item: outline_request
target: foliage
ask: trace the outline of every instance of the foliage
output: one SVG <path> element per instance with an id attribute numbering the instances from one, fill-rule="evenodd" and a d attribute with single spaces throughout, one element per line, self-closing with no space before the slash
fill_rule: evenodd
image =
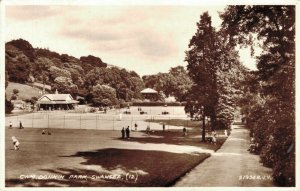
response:
<path id="1" fill-rule="evenodd" d="M 72 95 L 75 98 L 78 93 L 78 87 L 74 84 L 73 83 L 71 78 L 69 78 L 60 76 L 56 78 L 55 79 L 54 81 L 55 83 L 53 87 L 53 90 L 57 90 L 59 92 L 68 93 Z"/>
<path id="2" fill-rule="evenodd" d="M 82 64 L 81 66 L 86 70 L 84 71 L 89 71 L 93 69 L 95 67 L 107 67 L 107 64 L 103 62 L 102 61 L 100 58 L 90 55 L 86 56 L 86 57 L 84 56 L 80 57 L 80 60 Z"/>
<path id="3" fill-rule="evenodd" d="M 139 93 L 144 87 L 144 85 L 141 79 L 136 74 L 127 72 L 125 69 L 119 69 L 115 67 L 111 67 L 113 68 L 96 68 L 87 73 L 85 77 L 85 87 L 87 87 L 90 89 L 94 86 L 98 84 L 108 85 L 116 90 L 116 95 L 118 99 L 122 99 L 126 101 L 129 101 L 134 98 L 138 98 L 140 97 L 140 93 Z"/>
<path id="4" fill-rule="evenodd" d="M 258 61 L 257 66 L 258 72 L 252 75 L 252 79 L 256 80 L 255 87 L 248 85 L 245 92 L 249 96 L 257 98 L 248 102 L 243 109 L 247 118 L 247 124 L 259 144 L 260 153 L 263 163 L 268 166 L 273 167 L 273 176 L 275 181 L 281 186 L 295 186 L 295 86 L 295 6 L 229 6 L 221 16 L 223 20 L 222 26 L 224 31 L 229 37 L 232 44 L 240 44 L 246 46 L 254 46 L 255 42 L 252 37 L 256 35 L 257 39 L 261 41 L 263 52 L 257 57 Z"/>
<path id="5" fill-rule="evenodd" d="M 140 92 L 144 87 L 144 83 L 138 74 L 132 71 L 128 71 L 124 69 L 120 69 L 115 67 L 109 67 L 99 58 L 91 55 L 78 58 L 65 54 L 59 54 L 44 48 L 33 48 L 30 43 L 22 39 L 18 39 L 6 43 L 5 51 L 6 75 L 7 79 L 6 82 L 10 81 L 25 84 L 29 82 L 37 82 L 46 84 L 51 86 L 53 91 L 57 90 L 61 93 L 71 93 L 74 97 L 78 94 L 83 97 L 88 97 L 87 102 L 92 102 L 91 92 L 93 87 L 98 84 L 110 86 L 116 90 L 117 99 L 122 99 L 128 101 L 141 98 Z M 113 104 L 115 101 L 110 100 Z"/>
<path id="6" fill-rule="evenodd" d="M 160 73 L 152 75 L 149 75 L 143 76 L 143 80 L 145 84 L 145 86 L 154 89 L 160 93 L 161 93 L 168 97 L 170 96 L 174 96 L 175 97 L 177 101 L 183 101 L 185 100 L 185 96 L 189 90 L 192 84 L 192 82 L 186 71 L 183 66 L 176 66 L 178 67 L 171 68 L 168 73 Z"/>
<path id="7" fill-rule="evenodd" d="M 185 107 L 185 111 L 190 114 L 190 118 L 201 118 L 204 124 L 205 116 L 209 116 L 211 120 L 212 128 L 217 129 L 229 128 L 233 120 L 236 104 L 235 102 L 236 98 L 240 93 L 239 81 L 243 78 L 245 68 L 240 64 L 237 52 L 232 45 L 228 43 L 228 39 L 224 36 L 222 32 L 216 31 L 211 25 L 211 18 L 206 11 L 200 18 L 200 22 L 197 24 L 198 28 L 196 33 L 191 39 L 189 45 L 189 49 L 186 53 L 186 57 L 188 73 L 194 83 L 187 95 L 187 103 Z M 202 140 L 205 140 L 205 125 L 203 125 L 202 136 Z"/>
<path id="8" fill-rule="evenodd" d="M 13 94 L 18 94 L 19 92 L 19 90 L 17 89 L 13 89 Z"/>
<path id="9" fill-rule="evenodd" d="M 11 112 L 14 108 L 13 103 L 12 105 L 11 101 L 7 100 L 6 96 L 5 99 L 5 112 L 6 114 L 10 114 Z"/>
<path id="10" fill-rule="evenodd" d="M 6 93 L 5 95 L 5 114 L 10 114 L 11 112 L 14 108 L 13 103 L 12 105 L 11 101 L 7 100 Z M 8 83 L 8 77 L 9 76 L 5 75 L 6 84 L 5 85 L 5 89 L 7 87 Z"/>
<path id="11" fill-rule="evenodd" d="M 97 84 L 96 86 L 93 86 L 92 91 L 92 93 L 91 91 L 93 97 L 92 100 L 94 105 L 97 106 L 109 106 L 118 104 L 118 101 L 116 95 L 116 90 L 110 86 Z"/>
<path id="12" fill-rule="evenodd" d="M 191 112 L 191 116 L 195 114 L 201 114 L 203 119 L 207 116 L 215 116 L 215 111 L 214 109 L 218 101 L 216 77 L 217 67 L 217 62 L 216 58 L 217 54 L 216 40 L 217 36 L 215 29 L 211 25 L 211 18 L 206 11 L 200 16 L 200 20 L 197 24 L 197 31 L 190 41 L 189 45 L 189 49 L 186 53 L 186 57 L 185 59 L 188 63 L 187 69 L 190 76 L 194 83 L 191 90 L 188 94 L 188 98 L 186 107 L 186 111 Z M 205 140 L 205 135 L 203 132 L 202 140 Z M 204 133 L 205 129 L 202 130 Z"/>
<path id="13" fill-rule="evenodd" d="M 25 56 L 31 61 L 33 61 L 34 60 L 36 56 L 34 50 L 34 49 L 31 44 L 27 41 L 22 39 L 17 39 L 19 40 L 13 40 L 7 43 L 7 45 L 11 45 L 15 47 L 24 53 Z"/>
<path id="14" fill-rule="evenodd" d="M 10 81 L 22 83 L 25 83 L 29 75 L 30 62 L 28 57 L 21 51 L 12 45 L 6 44 L 5 48 L 6 50 L 5 59 L 6 65 L 5 69 L 9 78 L 7 79 Z"/>

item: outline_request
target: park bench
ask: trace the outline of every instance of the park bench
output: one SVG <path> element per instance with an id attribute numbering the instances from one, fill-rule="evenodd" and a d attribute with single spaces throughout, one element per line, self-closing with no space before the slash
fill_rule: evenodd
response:
<path id="1" fill-rule="evenodd" d="M 131 112 L 129 111 L 125 111 L 122 113 L 127 114 L 131 114 Z"/>
<path id="2" fill-rule="evenodd" d="M 162 115 L 166 115 L 170 113 L 166 111 L 164 111 L 163 110 Z"/>

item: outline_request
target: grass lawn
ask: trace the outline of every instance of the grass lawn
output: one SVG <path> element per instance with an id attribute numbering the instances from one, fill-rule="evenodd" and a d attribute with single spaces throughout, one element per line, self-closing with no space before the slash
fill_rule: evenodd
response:
<path id="1" fill-rule="evenodd" d="M 28 187 L 47 187 L 52 186 L 65 187 L 76 187 L 80 186 L 93 187 L 104 187 L 129 186 L 140 187 L 147 186 L 162 187 L 172 185 L 175 181 L 193 168 L 211 155 L 210 154 L 197 152 L 198 147 L 214 150 L 218 149 L 225 140 L 218 139 L 219 143 L 215 145 L 207 143 L 201 143 L 198 138 L 194 138 L 199 132 L 190 132 L 187 137 L 183 137 L 179 131 L 175 131 L 165 132 L 157 131 L 148 136 L 141 132 L 131 132 L 132 138 L 128 140 L 121 140 L 119 131 L 78 130 L 66 129 L 51 129 L 51 135 L 41 135 L 41 129 L 28 129 L 6 129 L 5 144 L 5 183 L 7 187 L 21 186 Z M 19 140 L 21 144 L 18 151 L 13 150 L 13 146 L 11 140 L 11 136 L 16 136 Z M 185 149 L 190 150 L 195 148 L 195 152 L 185 152 Z"/>

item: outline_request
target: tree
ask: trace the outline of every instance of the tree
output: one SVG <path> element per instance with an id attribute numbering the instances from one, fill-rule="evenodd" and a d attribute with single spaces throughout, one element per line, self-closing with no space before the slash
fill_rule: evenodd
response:
<path id="1" fill-rule="evenodd" d="M 5 49 L 5 54 L 6 52 L 5 59 L 5 68 L 9 77 L 9 81 L 21 83 L 25 83 L 27 81 L 29 74 L 29 69 L 31 64 L 29 58 L 22 52 L 15 47 L 9 44 L 6 44 Z"/>
<path id="2" fill-rule="evenodd" d="M 207 11 L 200 16 L 200 20 L 197 24 L 197 31 L 190 41 L 189 46 L 190 49 L 186 52 L 186 57 L 185 59 L 188 63 L 187 67 L 188 73 L 194 83 L 188 95 L 188 102 L 194 102 L 191 104 L 187 104 L 186 111 L 190 111 L 192 110 L 196 113 L 201 115 L 203 124 L 202 127 L 202 141 L 205 141 L 205 117 L 208 116 L 215 117 L 215 113 L 214 109 L 217 103 L 218 99 L 217 88 L 216 89 L 217 82 L 216 75 L 218 62 L 216 56 L 217 56 L 216 37 L 217 35 L 215 29 L 211 25 L 211 18 Z M 191 106 L 194 108 L 187 108 L 187 106 Z"/>
<path id="3" fill-rule="evenodd" d="M 13 89 L 13 94 L 16 94 L 16 96 L 19 92 L 19 90 L 17 89 Z"/>
<path id="4" fill-rule="evenodd" d="M 33 106 L 38 100 L 38 98 L 36 97 L 31 97 L 30 102 Z"/>
<path id="5" fill-rule="evenodd" d="M 133 73 L 128 72 L 124 69 L 119 69 L 115 67 L 110 68 L 106 68 L 100 67 L 102 68 L 96 68 L 88 72 L 85 78 L 85 86 L 89 88 L 91 90 L 93 86 L 95 86 L 98 84 L 104 85 L 108 85 L 116 90 L 116 93 L 117 99 L 122 99 L 126 101 L 130 101 L 132 98 L 136 97 L 140 97 L 139 92 L 143 89 L 144 85 L 142 79 L 141 81 L 140 77 Z"/>
<path id="6" fill-rule="evenodd" d="M 59 76 L 60 77 L 55 78 L 54 83 L 52 87 L 53 90 L 58 90 L 58 92 L 65 93 L 65 94 L 68 93 L 72 95 L 74 97 L 76 97 L 78 93 L 78 89 L 77 85 L 73 84 L 72 79 L 70 78 Z"/>
<path id="7" fill-rule="evenodd" d="M 5 71 L 5 90 L 7 87 L 9 82 L 8 81 L 9 78 L 8 73 L 9 72 Z"/>
<path id="8" fill-rule="evenodd" d="M 149 75 L 143 76 L 143 80 L 145 84 L 146 87 L 152 88 L 163 94 L 167 96 L 173 96 L 175 97 L 177 101 L 185 101 L 185 96 L 191 87 L 192 83 L 192 82 L 186 71 L 183 66 L 176 66 L 178 67 L 171 68 L 168 73 L 160 73 L 153 75 Z"/>
<path id="9" fill-rule="evenodd" d="M 12 105 L 11 101 L 7 100 L 6 95 L 5 98 L 5 112 L 6 114 L 10 114 L 11 112 L 14 108 L 13 103 Z"/>
<path id="10" fill-rule="evenodd" d="M 94 105 L 97 106 L 101 106 L 116 105 L 118 102 L 116 95 L 116 90 L 110 86 L 97 84 L 96 86 L 93 86 L 92 91 L 92 96 L 93 96 L 92 100 Z"/>
<path id="11" fill-rule="evenodd" d="M 11 101 L 7 100 L 7 97 L 5 93 L 5 112 L 6 114 L 10 114 L 11 112 L 14 108 L 13 103 L 12 105 Z M 5 77 L 5 89 L 7 88 L 8 84 L 8 77 L 9 79 L 7 72 L 4 74 L 6 74 Z"/>
<path id="12" fill-rule="evenodd" d="M 260 153 L 263 163 L 273 168 L 273 178 L 281 186 L 295 186 L 295 86 L 295 6 L 228 6 L 225 11 L 221 16 L 223 20 L 222 26 L 224 33 L 226 33 L 230 39 L 230 43 L 248 46 L 253 46 L 255 42 L 252 38 L 255 34 L 262 43 L 263 52 L 257 58 L 257 65 L 258 71 L 256 79 L 259 83 L 259 91 L 260 99 L 250 108 L 247 116 L 250 122 L 253 126 L 252 130 L 255 134 L 255 136 L 261 146 Z M 257 116 L 258 112 L 261 115 Z"/>

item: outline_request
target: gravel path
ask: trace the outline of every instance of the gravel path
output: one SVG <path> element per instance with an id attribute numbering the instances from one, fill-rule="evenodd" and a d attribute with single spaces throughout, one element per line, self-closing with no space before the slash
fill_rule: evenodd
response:
<path id="1" fill-rule="evenodd" d="M 249 146 L 249 131 L 241 126 L 234 126 L 230 136 L 221 148 L 215 153 L 179 180 L 175 185 L 181 187 L 266 187 L 275 186 L 272 182 L 271 173 L 272 175 L 272 170 L 263 166 L 259 161 L 259 156 L 257 155 L 250 154 L 247 150 Z"/>

